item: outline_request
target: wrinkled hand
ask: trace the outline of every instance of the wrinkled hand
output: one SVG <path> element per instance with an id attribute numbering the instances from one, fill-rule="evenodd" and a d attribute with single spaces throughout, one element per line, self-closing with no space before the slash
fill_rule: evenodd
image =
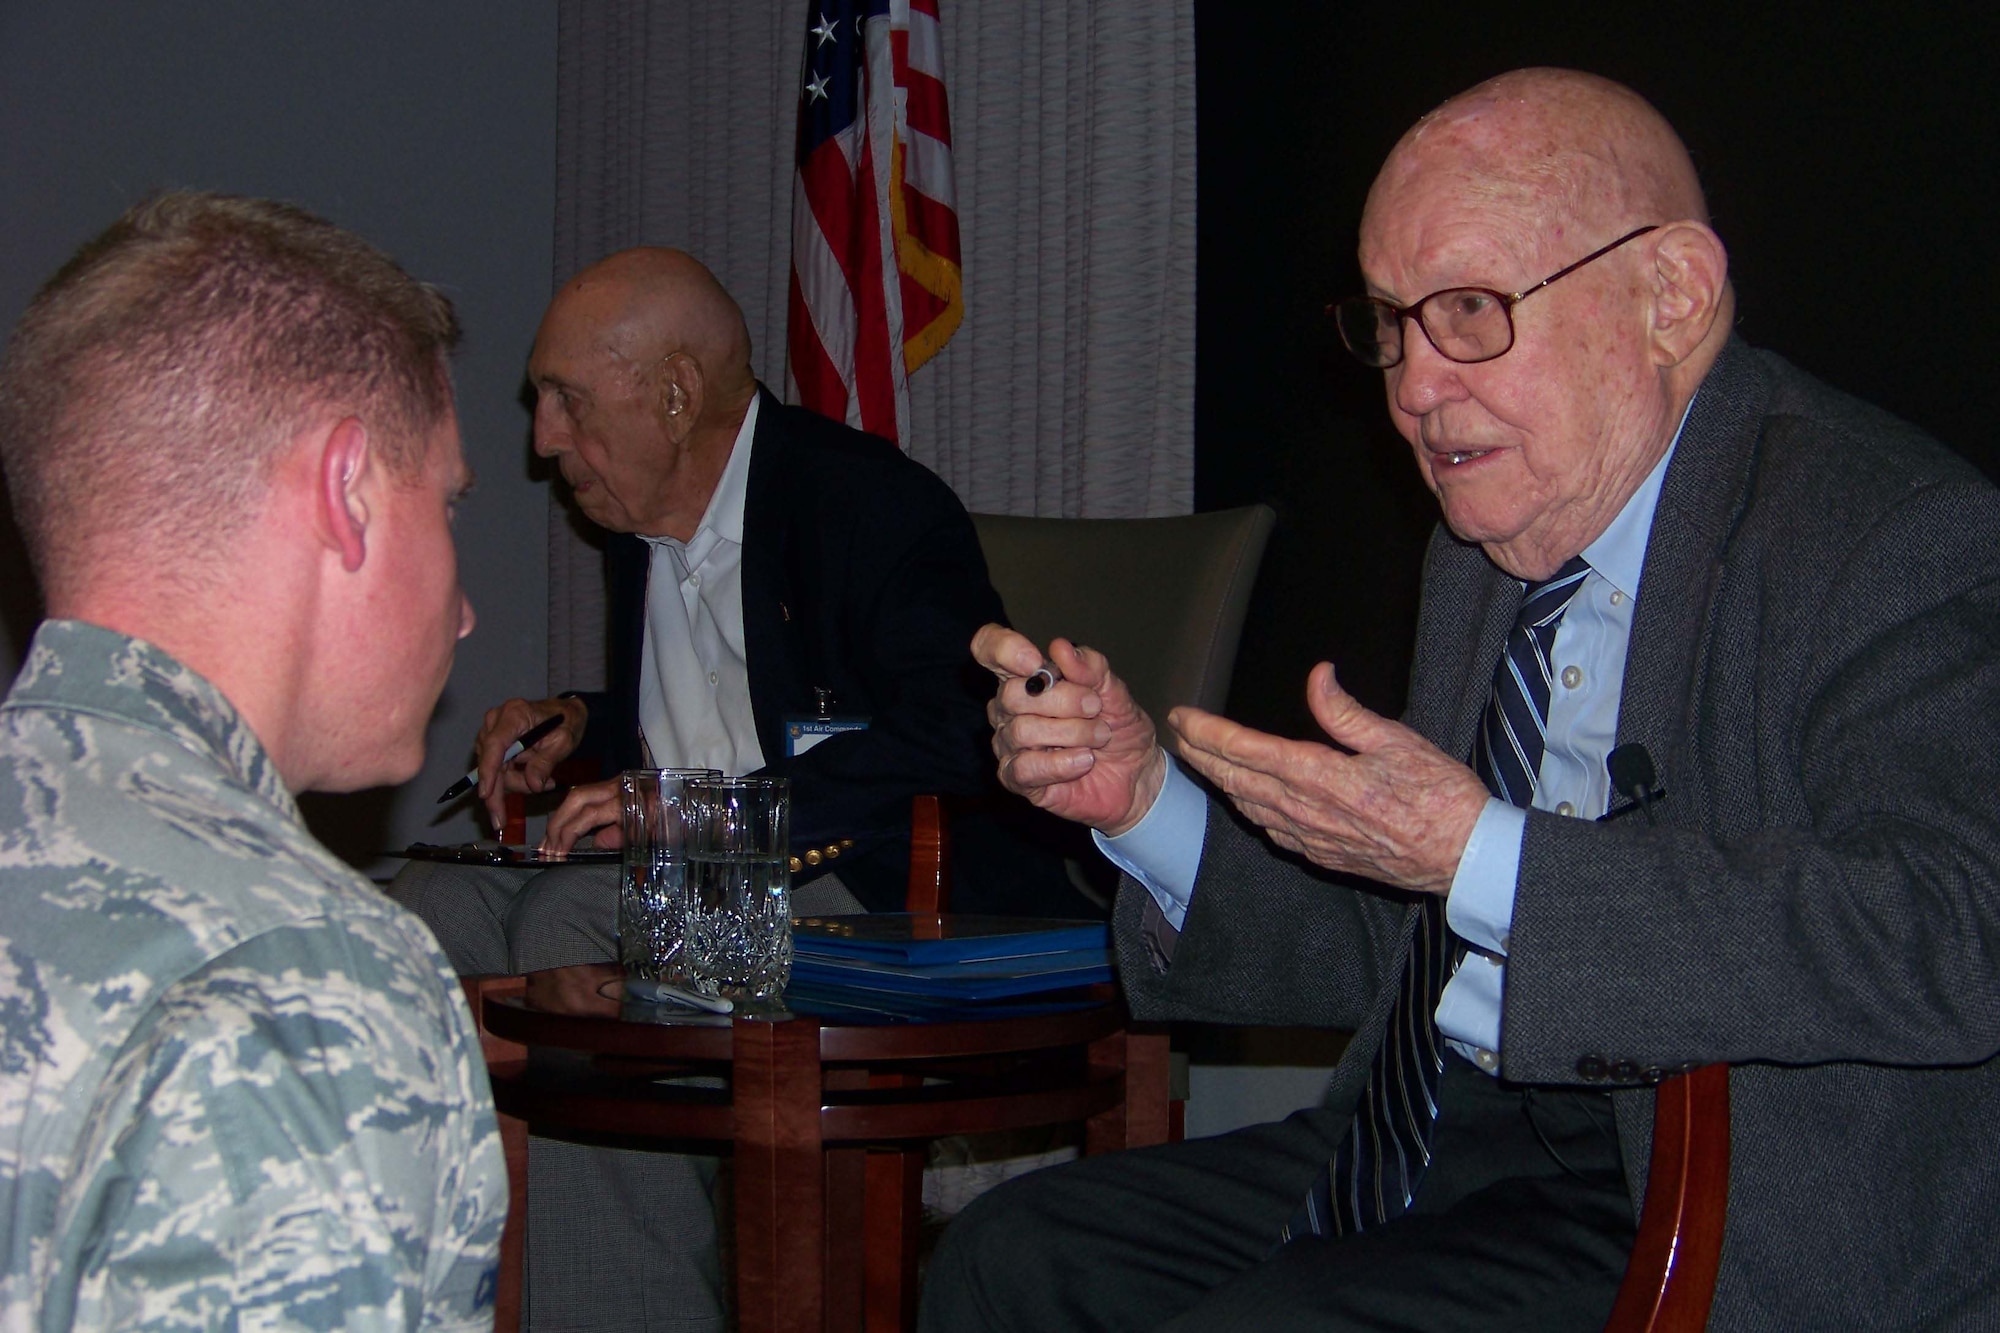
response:
<path id="1" fill-rule="evenodd" d="M 622 847 L 621 800 L 617 779 L 573 786 L 556 810 L 550 815 L 539 849 L 544 854 L 567 853 L 584 834 L 595 832 L 594 844 L 603 850 Z"/>
<path id="2" fill-rule="evenodd" d="M 1002 785 L 1047 811 L 1113 835 L 1129 830 L 1149 810 L 1165 778 L 1166 758 L 1156 739 L 1153 722 L 1136 704 L 1103 655 L 1058 637 L 1049 644 L 1048 657 L 1065 677 L 1036 697 L 1028 695 L 1024 681 L 1040 667 L 1044 655 L 1023 634 L 991 623 L 975 634 L 972 655 L 1002 681 L 988 708 Z"/>
<path id="3" fill-rule="evenodd" d="M 504 825 L 504 797 L 507 792 L 532 793 L 545 791 L 553 787 L 552 768 L 576 749 L 581 740 L 587 720 L 587 706 L 579 699 L 550 699 L 535 701 L 515 698 L 487 711 L 475 742 L 479 797 L 495 830 Z M 515 762 L 502 769 L 501 758 L 513 741 L 542 720 L 557 713 L 565 717 L 565 723 L 527 749 Z"/>
<path id="4" fill-rule="evenodd" d="M 1275 843 L 1332 870 L 1355 873 L 1395 887 L 1443 895 L 1449 890 L 1465 845 L 1490 793 L 1475 773 L 1405 726 L 1369 711 L 1339 687 L 1330 664 L 1320 663 L 1308 677 L 1307 702 L 1323 731 L 1349 754 L 1319 743 L 1285 740 L 1190 707 L 1175 708 L 1169 718 L 1180 757 L 1222 791 L 1245 816 L 1267 832 Z"/>

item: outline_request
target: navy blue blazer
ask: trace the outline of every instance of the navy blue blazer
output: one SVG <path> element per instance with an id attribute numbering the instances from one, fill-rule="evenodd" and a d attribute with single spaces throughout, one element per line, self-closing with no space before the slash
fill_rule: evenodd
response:
<path id="1" fill-rule="evenodd" d="M 970 795 L 988 791 L 994 770 L 984 709 L 994 684 L 970 659 L 969 644 L 979 625 L 1004 618 L 969 517 L 951 489 L 893 445 L 779 400 L 761 387 L 745 505 L 742 595 L 749 691 L 766 770 L 793 782 L 793 847 L 807 849 L 851 837 L 857 845 L 832 868 L 871 911 L 900 909 L 905 890 L 910 797 L 921 792 Z M 637 537 L 616 533 L 607 541 L 608 688 L 583 696 L 591 711 L 580 756 L 597 759 L 607 773 L 640 766 L 638 708 L 650 551 Z M 834 713 L 868 715 L 869 729 L 831 737 L 796 759 L 785 759 L 784 719 L 815 711 L 815 686 L 831 691 Z"/>

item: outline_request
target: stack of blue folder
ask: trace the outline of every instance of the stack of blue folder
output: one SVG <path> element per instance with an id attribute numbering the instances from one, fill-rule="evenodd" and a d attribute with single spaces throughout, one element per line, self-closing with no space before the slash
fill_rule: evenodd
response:
<path id="1" fill-rule="evenodd" d="M 788 996 L 799 993 L 817 998 L 841 997 L 890 1010 L 913 1010 L 1019 998 L 1109 981 L 1113 973 L 1106 926 L 1103 922 L 954 915 L 871 914 L 854 916 L 803 918 L 794 923 L 794 959 Z"/>

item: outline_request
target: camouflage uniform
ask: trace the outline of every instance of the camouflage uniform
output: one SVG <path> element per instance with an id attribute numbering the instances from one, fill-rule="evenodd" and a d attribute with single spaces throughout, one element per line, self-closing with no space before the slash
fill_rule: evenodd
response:
<path id="1" fill-rule="evenodd" d="M 449 966 L 422 925 L 313 841 L 260 741 L 214 686 L 154 647 L 80 622 L 45 622 L 0 717 L 0 1329 L 131 1328 L 487 1329 L 507 1198 L 505 1168 L 477 1037 Z"/>

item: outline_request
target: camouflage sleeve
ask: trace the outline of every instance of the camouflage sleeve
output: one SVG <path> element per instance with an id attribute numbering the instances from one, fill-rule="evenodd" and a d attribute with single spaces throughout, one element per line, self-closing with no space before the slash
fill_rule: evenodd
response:
<path id="1" fill-rule="evenodd" d="M 234 1327 L 327 1330 L 489 1329 L 507 1182 L 484 1071 L 463 1002 L 428 943 L 415 944 L 408 924 L 385 917 L 273 930 L 242 944 L 176 986 L 115 1061 L 95 1122 L 115 1128 L 82 1145 L 77 1185 L 96 1193 L 75 1214 L 96 1232 L 81 1262 L 78 1326 L 159 1329 Z"/>

